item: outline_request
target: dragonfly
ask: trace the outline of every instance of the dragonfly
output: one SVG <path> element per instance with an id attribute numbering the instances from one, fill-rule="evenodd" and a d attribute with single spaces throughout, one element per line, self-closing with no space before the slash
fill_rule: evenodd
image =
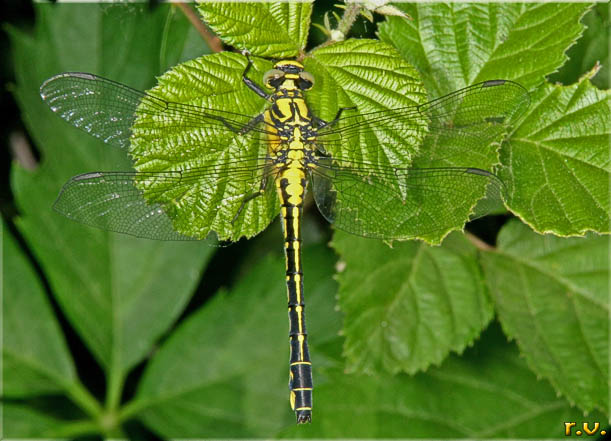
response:
<path id="1" fill-rule="evenodd" d="M 528 93 L 520 84 L 507 80 L 490 80 L 475 84 L 424 104 L 361 113 L 355 107 L 341 107 L 329 122 L 312 114 L 305 97 L 316 81 L 298 60 L 280 60 L 262 77 L 263 87 L 248 76 L 253 62 L 246 52 L 242 85 L 268 103 L 262 114 L 250 115 L 162 98 L 92 74 L 75 72 L 58 74 L 44 82 L 40 89 L 42 100 L 64 120 L 111 145 L 129 149 L 138 137 L 163 151 L 163 133 L 176 133 L 215 156 L 213 161 L 161 171 L 137 167 L 135 171 L 90 172 L 73 177 L 63 187 L 53 208 L 69 218 L 101 229 L 157 240 L 206 239 L 217 220 L 230 227 L 253 221 L 262 210 L 272 218 L 280 212 L 284 239 L 289 326 L 289 401 L 299 424 L 312 421 L 313 388 L 312 367 L 306 330 L 301 229 L 306 192 L 310 189 L 321 215 L 339 229 L 360 236 L 388 240 L 416 239 L 430 233 L 461 228 L 467 220 L 483 215 L 504 199 L 505 184 L 491 171 L 472 164 L 454 165 L 464 151 L 485 157 L 494 149 L 489 145 L 503 135 L 509 123 L 524 112 L 529 103 Z M 415 139 L 429 139 L 437 149 L 407 168 L 364 160 L 358 149 L 365 143 L 387 156 L 413 143 Z M 205 218 L 206 226 L 198 229 L 198 213 Z M 181 216 L 185 207 L 197 215 Z"/>

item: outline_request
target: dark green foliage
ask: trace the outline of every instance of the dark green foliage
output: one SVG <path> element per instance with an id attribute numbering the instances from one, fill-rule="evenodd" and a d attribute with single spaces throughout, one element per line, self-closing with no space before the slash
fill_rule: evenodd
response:
<path id="1" fill-rule="evenodd" d="M 562 438 L 564 421 L 608 421 L 609 258 L 607 245 L 611 213 L 608 183 L 611 172 L 607 140 L 611 132 L 609 90 L 602 90 L 606 65 L 600 36 L 608 31 L 608 12 L 582 4 L 510 4 L 401 5 L 414 20 L 392 17 L 379 23 L 380 40 L 348 40 L 308 52 L 303 62 L 318 81 L 308 101 L 318 116 L 330 120 L 341 105 L 376 110 L 420 103 L 479 81 L 502 78 L 519 81 L 531 91 L 531 106 L 485 159 L 507 184 L 506 209 L 524 221 L 511 220 L 499 230 L 495 248 L 455 231 L 438 248 L 419 241 L 391 244 L 335 232 L 329 248 L 329 234 L 310 215 L 304 224 L 304 264 L 309 336 L 315 368 L 315 408 L 311 427 L 296 427 L 287 403 L 285 289 L 281 253 L 267 253 L 271 241 L 282 242 L 271 212 L 254 213 L 234 232 L 224 218 L 213 225 L 225 238 L 252 237 L 272 221 L 270 233 L 221 252 L 202 243 L 174 243 L 140 240 L 88 228 L 57 215 L 50 208 L 64 181 L 77 173 L 131 168 L 126 154 L 83 134 L 53 115 L 39 97 L 38 88 L 46 78 L 64 71 L 92 72 L 143 90 L 155 86 L 155 76 L 162 76 L 155 94 L 198 93 L 185 79 L 190 69 L 203 83 L 209 106 L 256 114 L 266 104 L 244 88 L 240 76 L 245 62 L 240 54 L 220 54 L 185 62 L 209 52 L 203 41 L 175 7 L 164 5 L 150 10 L 140 5 L 36 5 L 37 21 L 33 36 L 10 27 L 17 82 L 14 91 L 30 134 L 42 157 L 35 172 L 13 164 L 10 182 L 20 214 L 11 221 L 23 240 L 19 245 L 6 227 L 3 234 L 3 436 L 9 438 L 70 438 L 92 434 L 120 438 L 128 420 L 166 438 L 258 437 L 417 438 Z M 292 57 L 306 54 L 311 4 L 254 4 L 241 7 L 204 3 L 198 9 L 224 41 L 238 49 L 249 49 L 255 57 Z M 86 388 L 72 347 L 66 343 L 66 328 L 72 329 L 105 374 L 106 396 L 97 396 Z M 427 163 L 436 141 L 417 139 L 397 157 L 364 144 L 363 157 L 399 166 Z M 137 167 L 158 167 L 152 145 L 142 138 L 132 151 Z M 271 62 L 257 58 L 251 77 L 258 81 Z M 436 236 L 418 236 L 435 244 L 459 224 Z M 603 70 L 591 81 L 594 59 L 603 61 Z M 207 287 L 212 279 L 227 287 Z M 167 145 L 180 151 L 182 143 Z"/>

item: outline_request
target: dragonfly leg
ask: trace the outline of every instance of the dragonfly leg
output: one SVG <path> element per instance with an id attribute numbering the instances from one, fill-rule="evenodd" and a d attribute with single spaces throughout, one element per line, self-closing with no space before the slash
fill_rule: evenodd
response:
<path id="1" fill-rule="evenodd" d="M 340 118 L 342 113 L 347 110 L 356 110 L 358 106 L 353 106 L 349 107 L 343 107 L 339 109 L 333 120 L 328 122 L 319 118 L 315 117 L 312 118 L 313 122 L 317 124 L 318 125 L 318 129 L 321 129 L 328 126 L 334 125 Z"/>
<path id="2" fill-rule="evenodd" d="M 266 187 L 267 179 L 263 179 L 261 182 L 260 189 L 255 193 L 253 193 L 244 197 L 239 208 L 237 212 L 231 220 L 231 224 L 234 224 L 248 202 L 264 194 Z"/>
<path id="3" fill-rule="evenodd" d="M 239 134 L 243 134 L 247 133 L 253 129 L 260 123 L 264 121 L 264 114 L 262 113 L 255 117 L 250 120 L 243 128 L 239 130 Z"/>
<path id="4" fill-rule="evenodd" d="M 248 61 L 247 65 L 243 73 L 242 78 L 245 84 L 258 95 L 266 100 L 270 100 L 270 95 L 265 92 L 262 88 L 253 81 L 248 78 L 247 75 L 252 66 L 253 63 L 250 57 L 250 53 L 247 51 L 243 51 L 242 54 L 245 55 Z"/>

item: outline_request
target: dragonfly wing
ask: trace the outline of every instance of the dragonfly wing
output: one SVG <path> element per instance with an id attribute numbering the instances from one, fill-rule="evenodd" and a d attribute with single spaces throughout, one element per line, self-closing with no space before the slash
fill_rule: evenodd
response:
<path id="1" fill-rule="evenodd" d="M 227 228 L 232 228 L 231 221 L 241 211 L 236 220 L 238 228 L 253 202 L 249 202 L 242 208 L 242 203 L 247 197 L 260 191 L 261 180 L 272 178 L 265 166 L 249 166 L 232 163 L 180 171 L 152 172 L 95 172 L 75 176 L 64 185 L 54 207 L 60 213 L 76 221 L 105 230 L 122 233 L 144 238 L 162 240 L 182 240 L 205 239 L 217 220 L 224 222 Z M 267 186 L 265 193 L 265 207 L 274 209 L 277 204 L 272 184 Z M 197 213 L 197 223 L 184 214 L 185 206 L 193 203 L 194 196 L 198 206 L 186 206 L 186 213 Z M 200 207 L 207 207 L 207 212 L 199 211 Z M 177 231 L 189 231 L 187 235 Z"/>
<path id="2" fill-rule="evenodd" d="M 383 142 L 390 143 L 396 142 L 398 137 L 404 156 L 408 152 L 408 146 L 414 143 L 409 139 L 413 134 L 428 130 L 427 141 L 430 137 L 437 146 L 436 150 L 426 153 L 432 161 L 446 157 L 448 153 L 443 147 L 460 147 L 466 151 L 487 148 L 489 143 L 504 132 L 508 124 L 525 111 L 530 102 L 529 94 L 520 84 L 506 80 L 494 80 L 476 84 L 421 105 L 346 116 L 340 119 L 334 124 L 320 130 L 317 141 L 321 148 L 334 154 L 335 158 L 354 159 L 350 152 L 351 146 L 361 147 L 355 141 L 370 133 L 382 134 Z"/>
<path id="3" fill-rule="evenodd" d="M 199 106 L 167 101 L 148 93 L 142 92 L 116 82 L 90 74 L 82 73 L 63 73 L 49 79 L 42 84 L 40 92 L 42 98 L 54 112 L 70 123 L 109 144 L 124 148 L 129 146 L 132 129 L 137 116 L 149 116 L 166 129 L 176 129 L 185 130 L 206 127 L 214 128 L 227 136 L 235 137 L 240 130 L 248 128 L 251 132 L 240 136 L 262 138 L 261 134 L 267 134 L 267 129 L 248 126 L 253 116 L 204 108 Z"/>
<path id="4" fill-rule="evenodd" d="M 137 174 L 130 172 L 94 172 L 76 176 L 70 179 L 63 187 L 53 209 L 73 220 L 108 231 L 123 233 L 143 238 L 163 240 L 191 240 L 196 239 L 175 232 L 172 221 L 166 212 L 162 204 L 147 202 L 144 198 L 141 190 L 137 188 L 134 182 L 137 178 Z M 178 174 L 164 173 L 157 178 L 173 182 L 179 180 Z"/>
<path id="5" fill-rule="evenodd" d="M 356 164 L 327 159 L 323 159 L 311 172 L 313 192 L 318 208 L 325 218 L 339 229 L 358 235 L 372 238 L 401 240 L 417 238 L 427 238 L 430 234 L 462 228 L 468 219 L 483 216 L 503 203 L 504 185 L 495 175 L 484 170 L 464 167 L 438 168 L 368 168 L 368 164 Z"/>

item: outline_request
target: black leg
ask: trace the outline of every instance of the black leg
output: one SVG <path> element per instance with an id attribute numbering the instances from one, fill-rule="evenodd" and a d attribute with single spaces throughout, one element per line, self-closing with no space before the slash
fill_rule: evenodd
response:
<path id="1" fill-rule="evenodd" d="M 247 75 L 253 63 L 249 56 L 250 55 L 248 51 L 241 52 L 247 57 L 248 63 L 243 73 L 242 78 L 245 84 L 258 95 L 266 100 L 270 100 L 270 95 L 265 92 L 261 87 L 247 77 Z"/>
<path id="2" fill-rule="evenodd" d="M 246 204 L 250 201 L 264 194 L 267 184 L 267 178 L 264 177 L 261 182 L 259 191 L 244 197 L 239 208 L 237 212 L 231 220 L 231 225 L 235 222 L 243 210 Z"/>
<path id="3" fill-rule="evenodd" d="M 356 110 L 357 108 L 356 106 L 353 106 L 349 107 L 343 107 L 339 109 L 336 115 L 332 121 L 328 122 L 318 118 L 313 118 L 314 122 L 318 124 L 318 128 L 320 129 L 329 126 L 334 125 L 340 118 L 343 111 L 350 110 Z"/>
<path id="4" fill-rule="evenodd" d="M 243 127 L 239 131 L 240 134 L 244 134 L 247 133 L 253 129 L 257 125 L 263 121 L 264 121 L 264 113 L 262 113 L 253 118 Z"/>

